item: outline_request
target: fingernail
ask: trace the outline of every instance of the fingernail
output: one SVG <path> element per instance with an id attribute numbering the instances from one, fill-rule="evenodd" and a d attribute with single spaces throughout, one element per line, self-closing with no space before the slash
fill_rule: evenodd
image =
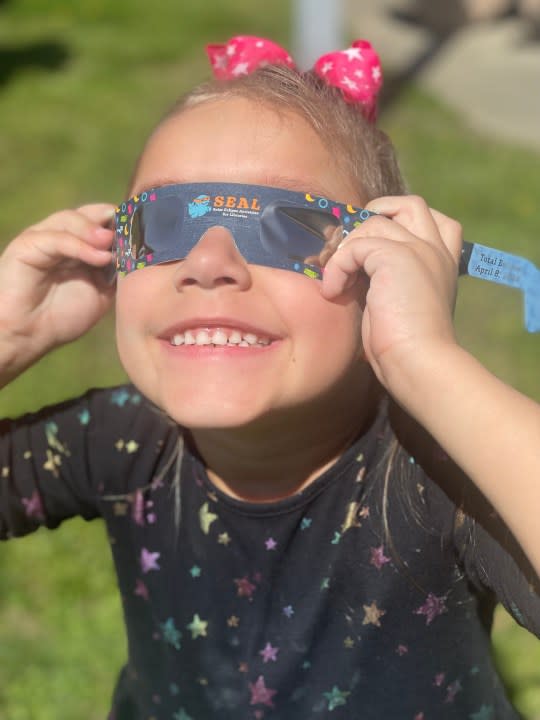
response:
<path id="1" fill-rule="evenodd" d="M 116 206 L 112 205 L 104 205 L 103 212 L 103 218 L 107 220 L 108 220 L 112 219 L 115 215 L 116 210 Z"/>

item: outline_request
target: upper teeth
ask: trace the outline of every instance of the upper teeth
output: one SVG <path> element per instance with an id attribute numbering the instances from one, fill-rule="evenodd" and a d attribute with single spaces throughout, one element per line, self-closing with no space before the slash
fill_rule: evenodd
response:
<path id="1" fill-rule="evenodd" d="M 255 345 L 268 345 L 270 342 L 270 338 L 260 337 L 253 333 L 236 330 L 224 330 L 219 328 L 214 330 L 204 329 L 188 330 L 182 333 L 177 333 L 173 335 L 170 341 L 173 346 L 186 345 L 208 345 L 248 347 Z"/>

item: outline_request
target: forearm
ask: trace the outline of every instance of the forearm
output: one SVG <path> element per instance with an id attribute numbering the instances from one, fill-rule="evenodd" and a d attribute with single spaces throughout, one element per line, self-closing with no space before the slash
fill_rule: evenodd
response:
<path id="1" fill-rule="evenodd" d="M 493 505 L 517 538 L 540 576 L 540 526 L 537 517 L 540 506 L 540 405 L 511 388 L 493 375 L 474 358 L 457 345 L 449 345 L 436 353 L 419 354 L 412 369 L 404 369 L 396 384 L 395 397 L 430 433 L 449 455 L 475 483 Z"/>

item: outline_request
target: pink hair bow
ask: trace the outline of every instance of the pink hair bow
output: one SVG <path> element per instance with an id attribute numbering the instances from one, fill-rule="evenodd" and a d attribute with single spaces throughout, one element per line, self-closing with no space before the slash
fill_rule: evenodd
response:
<path id="1" fill-rule="evenodd" d="M 375 122 L 377 114 L 377 97 L 382 84 L 382 72 L 379 57 L 367 40 L 355 40 L 351 47 L 341 51 L 330 52 L 320 57 L 313 66 L 313 71 L 329 85 L 340 89 L 348 102 L 359 105 L 362 113 L 370 121 Z M 206 46 L 215 77 L 222 79 L 230 79 L 254 72 L 257 68 L 270 64 L 283 64 L 291 68 L 296 68 L 294 61 L 288 52 L 274 42 L 254 36 L 237 36 L 232 38 L 225 44 Z"/>

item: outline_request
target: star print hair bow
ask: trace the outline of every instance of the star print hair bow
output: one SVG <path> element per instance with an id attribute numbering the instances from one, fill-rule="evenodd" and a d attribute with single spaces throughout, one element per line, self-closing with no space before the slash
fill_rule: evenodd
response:
<path id="1" fill-rule="evenodd" d="M 363 115 L 370 121 L 375 122 L 377 113 L 377 97 L 382 84 L 382 72 L 379 57 L 367 40 L 356 40 L 351 47 L 345 50 L 327 53 L 319 58 L 313 66 L 313 72 L 329 85 L 340 89 L 346 101 L 358 105 Z M 206 46 L 215 78 L 228 79 L 250 74 L 260 67 L 270 64 L 282 64 L 296 70 L 296 65 L 288 52 L 272 41 L 254 36 L 237 36 L 232 38 L 225 44 Z"/>

